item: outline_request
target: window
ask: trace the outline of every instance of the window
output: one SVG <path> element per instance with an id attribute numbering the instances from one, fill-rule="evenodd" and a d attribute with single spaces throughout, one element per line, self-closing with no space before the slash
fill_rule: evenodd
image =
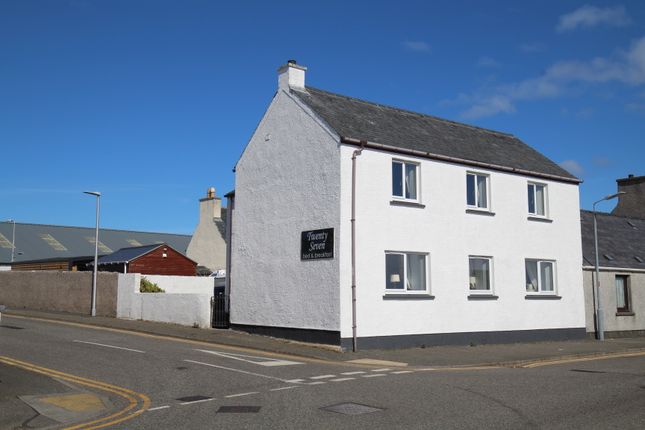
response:
<path id="1" fill-rule="evenodd" d="M 426 271 L 426 254 L 412 253 L 395 253 L 386 253 L 386 291 L 397 292 L 423 292 L 427 291 Z"/>
<path id="2" fill-rule="evenodd" d="M 554 276 L 555 264 L 553 261 L 532 260 L 527 259 L 525 263 L 526 279 L 526 291 L 529 293 L 534 293 L 555 294 L 555 274 Z"/>
<path id="3" fill-rule="evenodd" d="M 547 212 L 546 209 L 546 185 L 542 184 L 532 183 L 528 183 L 528 211 L 530 215 L 546 217 Z"/>
<path id="4" fill-rule="evenodd" d="M 485 175 L 473 173 L 467 173 L 467 205 L 470 207 L 482 209 L 488 209 L 488 187 L 489 177 Z"/>
<path id="5" fill-rule="evenodd" d="M 616 298 L 617 312 L 630 312 L 629 288 L 628 281 L 629 276 L 623 275 L 616 275 L 615 281 L 616 289 Z"/>
<path id="6" fill-rule="evenodd" d="M 491 268 L 492 258 L 488 257 L 469 257 L 469 288 L 471 292 L 476 293 L 482 292 L 483 293 L 489 293 L 492 291 L 491 284 Z"/>
<path id="7" fill-rule="evenodd" d="M 395 198 L 418 201 L 418 166 L 417 164 L 394 160 L 392 161 L 392 194 Z"/>

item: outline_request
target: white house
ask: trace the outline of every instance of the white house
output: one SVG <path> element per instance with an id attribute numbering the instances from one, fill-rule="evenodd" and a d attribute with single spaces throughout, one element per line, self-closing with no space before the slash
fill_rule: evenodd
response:
<path id="1" fill-rule="evenodd" d="M 278 90 L 236 166 L 236 184 L 230 248 L 230 316 L 233 327 L 258 333 L 358 348 L 370 348 L 559 339 L 585 336 L 584 296 L 582 287 L 579 180 L 514 136 L 339 95 L 305 86 L 306 68 L 291 61 L 279 69 Z"/>

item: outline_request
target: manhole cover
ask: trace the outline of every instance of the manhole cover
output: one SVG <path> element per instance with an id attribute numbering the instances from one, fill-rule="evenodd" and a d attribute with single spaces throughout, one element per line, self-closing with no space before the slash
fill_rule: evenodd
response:
<path id="1" fill-rule="evenodd" d="M 321 408 L 323 410 L 342 414 L 349 415 L 357 415 L 375 412 L 384 410 L 382 408 L 378 408 L 360 404 L 349 402 L 351 403 L 343 403 L 329 406 Z"/>
<path id="2" fill-rule="evenodd" d="M 258 406 L 221 406 L 217 411 L 217 413 L 258 413 L 262 407 Z"/>
<path id="3" fill-rule="evenodd" d="M 4 325 L 0 325 L 0 328 L 4 328 L 17 330 L 24 329 L 23 327 L 14 326 Z"/>
<path id="4" fill-rule="evenodd" d="M 569 369 L 574 372 L 589 373 L 596 373 L 603 374 L 608 372 L 600 371 L 589 370 L 579 369 Z"/>
<path id="5" fill-rule="evenodd" d="M 211 397 L 199 395 L 194 395 L 196 396 L 188 396 L 175 399 L 181 402 L 187 403 L 211 399 Z"/>

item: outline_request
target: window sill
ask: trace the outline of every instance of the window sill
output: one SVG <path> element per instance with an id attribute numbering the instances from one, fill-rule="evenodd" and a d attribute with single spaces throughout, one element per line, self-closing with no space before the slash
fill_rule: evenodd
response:
<path id="1" fill-rule="evenodd" d="M 489 294 L 471 294 L 467 296 L 468 300 L 497 300 L 498 296 L 497 295 Z"/>
<path id="2" fill-rule="evenodd" d="M 495 213 L 491 211 L 483 209 L 479 209 L 470 208 L 466 209 L 466 213 L 473 214 L 488 216 L 495 216 Z"/>
<path id="3" fill-rule="evenodd" d="M 425 293 L 386 293 L 383 296 L 384 301 L 385 300 L 413 299 L 418 300 L 420 299 L 427 300 L 434 300 L 435 296 Z"/>
<path id="4" fill-rule="evenodd" d="M 557 295 L 547 294 L 526 294 L 525 297 L 526 300 L 561 300 L 562 297 Z"/>
<path id="5" fill-rule="evenodd" d="M 631 311 L 623 312 L 625 311 L 618 311 L 620 312 L 616 312 L 616 316 L 635 316 L 635 313 Z"/>
<path id="6" fill-rule="evenodd" d="M 395 206 L 415 207 L 418 208 L 425 208 L 425 205 L 418 202 L 413 201 L 397 200 L 394 199 L 390 201 L 390 205 Z"/>
<path id="7" fill-rule="evenodd" d="M 553 221 L 554 220 L 545 217 L 535 216 L 530 215 L 526 218 L 530 221 L 533 221 L 547 223 L 552 223 Z"/>

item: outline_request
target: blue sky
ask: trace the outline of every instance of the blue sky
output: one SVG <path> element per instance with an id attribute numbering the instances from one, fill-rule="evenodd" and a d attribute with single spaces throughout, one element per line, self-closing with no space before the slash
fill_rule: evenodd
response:
<path id="1" fill-rule="evenodd" d="M 580 205 L 589 209 L 593 201 L 616 190 L 615 179 L 632 174 L 645 175 L 645 5 L 642 1 L 606 2 L 563 1 L 543 2 L 495 1 L 371 2 L 247 2 L 185 1 L 3 0 L 0 9 L 0 220 L 11 218 L 21 222 L 93 226 L 94 202 L 83 190 L 102 191 L 102 226 L 111 228 L 191 233 L 197 222 L 197 200 L 213 185 L 220 196 L 234 187 L 233 167 L 276 90 L 276 68 L 291 58 L 308 67 L 307 84 L 321 89 L 512 133 L 583 179 Z M 611 210 L 612 203 L 605 203 L 600 209 Z"/>

